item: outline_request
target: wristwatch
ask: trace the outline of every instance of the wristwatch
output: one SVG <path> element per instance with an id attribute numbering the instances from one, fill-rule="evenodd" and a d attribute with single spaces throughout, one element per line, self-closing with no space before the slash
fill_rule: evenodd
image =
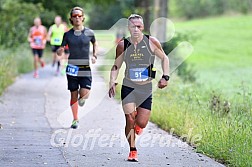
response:
<path id="1" fill-rule="evenodd" d="M 167 81 L 169 81 L 170 77 L 169 75 L 163 75 L 162 78 L 163 78 Z"/>

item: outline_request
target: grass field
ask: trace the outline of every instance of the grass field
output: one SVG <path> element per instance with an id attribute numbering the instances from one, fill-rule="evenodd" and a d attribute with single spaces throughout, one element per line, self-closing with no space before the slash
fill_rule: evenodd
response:
<path id="1" fill-rule="evenodd" d="M 197 20 L 186 22 L 175 23 L 176 29 L 179 32 L 192 32 L 198 35 L 200 37 L 194 45 L 194 52 L 188 61 L 194 64 L 197 71 L 199 81 L 211 87 L 211 89 L 214 84 L 214 87 L 224 89 L 224 91 L 230 91 L 227 89 L 231 89 L 244 82 L 251 83 L 252 65 L 251 67 L 252 59 L 251 55 L 252 51 L 251 47 L 252 45 L 252 32 L 250 31 L 252 24 L 251 20 L 252 16 L 238 16 L 228 17 L 222 16 L 224 17 Z"/>
<path id="2" fill-rule="evenodd" d="M 0 94 L 2 94 L 2 93 L 6 87 L 10 85 L 18 74 L 27 72 L 32 70 L 32 58 L 28 53 L 31 51 L 25 48 L 21 47 L 15 50 L 13 49 L 0 49 Z"/>
<path id="3" fill-rule="evenodd" d="M 157 90 L 154 94 L 154 102 L 151 120 L 164 129 L 169 131 L 173 127 L 177 135 L 181 136 L 188 135 L 190 132 L 190 137 L 184 138 L 193 145 L 197 145 L 197 151 L 208 155 L 230 166 L 251 166 L 252 162 L 252 137 L 252 83 L 251 75 L 252 73 L 252 59 L 251 55 L 252 51 L 252 31 L 250 31 L 252 24 L 251 20 L 252 16 L 235 16 L 231 17 L 223 16 L 220 17 L 182 22 L 175 22 L 176 32 L 189 33 L 193 32 L 199 37 L 195 43 L 193 43 L 194 48 L 194 52 L 187 60 L 189 64 L 192 64 L 196 72 L 197 79 L 196 83 L 184 83 L 177 77 L 173 76 L 169 87 L 164 91 Z"/>
<path id="4" fill-rule="evenodd" d="M 19 47 L 14 49 L 8 48 L 0 48 L 0 96 L 5 89 L 5 88 L 12 84 L 15 79 L 15 77 L 19 75 L 20 74 L 29 72 L 33 70 L 33 56 L 31 50 L 28 45 L 29 44 L 24 44 Z M 44 51 L 43 58 L 47 61 L 45 62 L 51 61 L 51 53 L 48 49 Z"/>

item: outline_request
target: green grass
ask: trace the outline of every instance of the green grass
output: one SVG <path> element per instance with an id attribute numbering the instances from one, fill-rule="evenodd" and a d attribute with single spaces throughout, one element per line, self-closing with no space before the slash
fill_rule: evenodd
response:
<path id="1" fill-rule="evenodd" d="M 8 85 L 13 82 L 14 77 L 17 75 L 17 72 L 15 68 L 14 69 L 13 55 L 9 54 L 12 52 L 8 51 L 0 51 L 0 83 L 0 95 Z"/>
<path id="2" fill-rule="evenodd" d="M 11 84 L 12 84 L 16 77 L 20 74 L 29 72 L 33 70 L 33 56 L 31 50 L 28 46 L 29 45 L 24 44 L 17 48 L 13 49 L 9 48 L 9 49 L 4 48 L 0 48 L 0 95 L 2 94 L 6 87 L 7 87 Z M 44 56 L 47 62 L 51 56 L 50 52 L 46 50 L 44 54 L 45 56 Z"/>
<path id="3" fill-rule="evenodd" d="M 2 93 L 5 89 L 7 87 L 14 81 L 16 76 L 22 73 L 25 73 L 31 71 L 33 67 L 32 64 L 32 58 L 30 49 L 24 46 L 20 46 L 19 48 L 15 49 L 5 49 L 1 48 L 0 51 L 0 94 L 2 94 Z"/>
<path id="4" fill-rule="evenodd" d="M 211 18 L 207 19 L 197 20 L 186 22 L 181 22 L 175 23 L 176 31 L 181 32 L 192 32 L 200 37 L 197 42 L 193 44 L 194 48 L 194 52 L 188 60 L 190 63 L 194 64 L 197 71 L 198 81 L 211 87 L 213 84 L 217 88 L 225 89 L 226 90 L 231 89 L 241 83 L 242 81 L 251 83 L 251 77 L 252 65 L 251 67 L 252 57 L 251 55 L 252 51 L 252 39 L 252 32 L 250 31 L 252 24 L 251 20 L 252 16 L 235 16 L 231 17 L 221 16 L 223 17 Z"/>
<path id="5" fill-rule="evenodd" d="M 252 31 L 250 31 L 252 24 L 251 20 L 252 16 L 239 16 L 231 17 L 224 16 L 213 18 L 196 20 L 184 22 L 174 22 L 177 32 L 188 33 L 192 32 L 200 37 L 194 44 L 194 53 L 188 58 L 188 63 L 193 65 L 196 72 L 197 79 L 196 83 L 186 84 L 174 75 L 171 80 L 169 86 L 166 90 L 159 90 L 154 93 L 153 104 L 153 110 L 151 120 L 162 128 L 168 131 L 173 127 L 176 134 L 182 136 L 189 133 L 191 128 L 192 133 L 187 141 L 193 145 L 197 146 L 196 150 L 216 159 L 230 166 L 251 166 L 252 162 L 252 137 L 252 81 L 251 77 L 252 71 L 252 55 Z M 219 98 L 220 103 L 217 105 L 221 108 L 210 109 L 214 104 L 213 100 L 214 96 Z M 224 111 L 224 101 L 228 101 L 231 105 L 228 113 Z M 195 138 L 199 139 L 194 142 Z"/>

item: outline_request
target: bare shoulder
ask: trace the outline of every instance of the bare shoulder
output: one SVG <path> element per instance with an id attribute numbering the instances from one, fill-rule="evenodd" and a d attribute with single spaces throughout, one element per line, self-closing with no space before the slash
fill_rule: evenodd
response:
<path id="1" fill-rule="evenodd" d="M 150 43 L 152 46 L 153 44 L 155 48 L 156 47 L 160 48 L 161 46 L 161 45 L 157 38 L 156 38 L 152 36 L 149 37 Z"/>
<path id="2" fill-rule="evenodd" d="M 122 40 L 117 44 L 116 51 L 116 57 L 119 57 L 124 51 L 124 40 Z"/>
<path id="3" fill-rule="evenodd" d="M 162 46 L 157 38 L 156 38 L 152 36 L 149 37 L 150 42 L 150 46 L 153 52 L 157 51 L 155 50 L 159 50 L 163 51 Z"/>

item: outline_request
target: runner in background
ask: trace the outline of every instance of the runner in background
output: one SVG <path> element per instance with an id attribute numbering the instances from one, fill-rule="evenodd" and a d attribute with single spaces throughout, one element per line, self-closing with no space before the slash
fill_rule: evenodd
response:
<path id="1" fill-rule="evenodd" d="M 64 49 L 64 53 L 63 58 L 59 59 L 61 60 L 60 65 L 61 63 L 61 74 L 64 75 L 66 74 L 66 70 L 67 62 L 69 55 L 70 51 L 69 53 L 69 48 L 67 44 Z M 69 31 L 68 24 L 67 23 L 63 21 L 63 25 L 65 26 L 65 32 Z"/>
<path id="2" fill-rule="evenodd" d="M 57 50 L 60 46 L 62 42 L 63 36 L 66 30 L 65 26 L 66 25 L 62 24 L 62 20 L 60 16 L 56 16 L 54 21 L 55 23 L 49 29 L 48 35 L 47 36 L 47 40 L 50 41 L 50 44 L 52 48 L 53 56 L 53 61 L 52 65 L 54 68 L 55 63 L 57 63 L 57 67 L 55 75 L 58 75 L 60 72 L 60 60 L 56 53 Z"/>
<path id="3" fill-rule="evenodd" d="M 46 26 L 43 26 L 40 18 L 38 17 L 34 19 L 34 26 L 30 28 L 28 36 L 28 40 L 30 44 L 31 49 L 34 56 L 34 73 L 33 77 L 36 78 L 40 77 L 39 76 L 38 69 L 38 63 L 40 63 L 41 67 L 44 67 L 45 64 L 42 58 L 43 54 L 43 51 L 46 45 L 46 41 L 47 31 L 45 27 Z"/>

